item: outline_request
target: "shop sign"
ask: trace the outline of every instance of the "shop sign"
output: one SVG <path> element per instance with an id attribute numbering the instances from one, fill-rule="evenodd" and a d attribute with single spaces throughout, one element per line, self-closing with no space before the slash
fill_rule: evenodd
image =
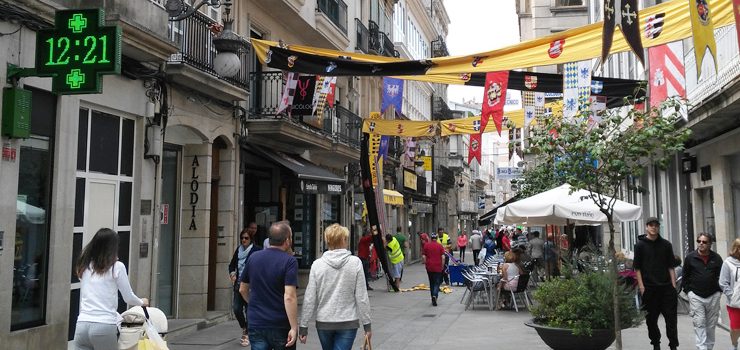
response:
<path id="1" fill-rule="evenodd" d="M 517 167 L 497 167 L 496 170 L 496 179 L 501 180 L 508 180 L 512 179 L 519 178 L 523 175 L 523 168 Z"/>
<path id="2" fill-rule="evenodd" d="M 413 208 L 415 209 L 417 213 L 432 213 L 433 211 L 432 205 L 431 203 L 419 202 L 414 202 L 413 204 Z"/>
<path id="3" fill-rule="evenodd" d="M 311 180 L 299 180 L 299 189 L 301 193 L 310 194 L 334 194 L 339 195 L 343 194 L 343 184 L 339 183 L 333 183 Z"/>
<path id="4" fill-rule="evenodd" d="M 417 175 L 412 172 L 408 170 L 404 169 L 403 175 L 404 187 L 404 188 L 409 189 L 415 191 L 417 190 Z"/>
<path id="5" fill-rule="evenodd" d="M 423 167 L 425 171 L 432 171 L 432 166 L 433 168 L 432 161 L 432 157 L 430 156 L 423 156 L 419 157 L 423 160 Z"/>
<path id="6" fill-rule="evenodd" d="M 190 187 L 190 199 L 189 204 L 191 208 L 191 222 L 189 226 L 188 230 L 194 231 L 198 229 L 195 222 L 196 217 L 195 212 L 199 198 L 197 192 L 199 188 L 199 175 L 196 174 L 197 169 L 199 168 L 198 155 L 194 156 L 191 164 L 192 170 L 191 180 Z"/>

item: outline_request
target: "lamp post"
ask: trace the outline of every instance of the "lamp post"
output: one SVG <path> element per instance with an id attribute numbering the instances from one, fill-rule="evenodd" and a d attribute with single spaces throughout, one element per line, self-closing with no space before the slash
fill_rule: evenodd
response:
<path id="1" fill-rule="evenodd" d="M 233 18 L 230 17 L 230 13 L 232 4 L 231 0 L 202 0 L 197 4 L 193 6 L 189 6 L 182 0 L 167 0 L 165 4 L 165 8 L 169 16 L 169 21 L 180 21 L 193 15 L 200 8 L 205 5 L 216 8 L 224 6 L 224 14 L 223 27 L 219 33 L 212 39 L 213 44 L 217 52 L 213 62 L 215 72 L 222 77 L 233 77 L 238 73 L 241 67 L 241 62 L 238 54 L 240 49 L 245 46 L 243 41 L 240 36 L 233 32 Z"/>

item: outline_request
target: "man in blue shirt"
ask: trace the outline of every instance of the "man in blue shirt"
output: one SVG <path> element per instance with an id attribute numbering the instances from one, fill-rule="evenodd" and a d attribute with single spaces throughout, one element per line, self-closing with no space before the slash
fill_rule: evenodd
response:
<path id="1" fill-rule="evenodd" d="M 292 231 L 287 221 L 282 221 L 273 224 L 269 230 L 269 239 L 270 247 L 255 253 L 250 257 L 240 278 L 241 283 L 239 291 L 249 305 L 248 314 L 249 338 L 252 350 L 285 349 L 295 349 L 298 329 L 297 312 L 297 261 L 289 252 L 292 245 Z"/>

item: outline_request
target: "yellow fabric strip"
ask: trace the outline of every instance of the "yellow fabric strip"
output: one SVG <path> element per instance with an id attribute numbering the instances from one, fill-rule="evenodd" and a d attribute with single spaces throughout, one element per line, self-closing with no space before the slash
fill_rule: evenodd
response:
<path id="1" fill-rule="evenodd" d="M 461 84 L 465 81 L 459 74 L 478 72 L 488 72 L 557 64 L 572 62 L 594 58 L 600 56 L 602 44 L 602 22 L 582 26 L 495 50 L 462 56 L 431 58 L 434 65 L 424 76 L 400 76 L 404 79 L 454 84 Z M 649 17 L 656 14 L 665 13 L 664 24 L 660 35 L 651 39 L 641 33 L 643 46 L 647 48 L 687 38 L 692 36 L 689 1 L 681 0 L 674 0 L 640 10 L 640 27 L 643 32 Z M 330 57 L 347 56 L 354 60 L 379 63 L 402 62 L 402 59 L 317 48 L 299 45 L 289 45 L 289 49 L 300 52 Z M 711 2 L 712 20 L 715 27 L 719 27 L 734 24 L 731 0 L 716 0 Z M 270 46 L 278 46 L 277 42 L 255 39 L 251 39 L 255 52 L 263 64 Z M 628 51 L 629 47 L 618 26 L 615 30 L 611 53 Z M 556 57 L 551 57 L 548 53 L 552 41 L 564 39 L 561 53 Z M 483 58 L 474 67 L 472 63 L 475 57 Z"/>
<path id="2" fill-rule="evenodd" d="M 363 125 L 363 132 L 373 135 L 384 135 L 404 137 L 416 137 L 435 136 L 438 125 L 438 122 L 434 121 L 419 121 L 397 120 L 365 119 Z"/>

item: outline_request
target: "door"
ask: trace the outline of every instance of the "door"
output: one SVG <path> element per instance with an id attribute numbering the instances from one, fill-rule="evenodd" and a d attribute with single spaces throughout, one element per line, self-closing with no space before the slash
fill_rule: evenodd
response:
<path id="1" fill-rule="evenodd" d="M 180 175 L 181 149 L 177 147 L 166 145 L 163 150 L 162 161 L 162 179 L 160 215 L 160 232 L 158 246 L 157 289 L 157 305 L 166 315 L 174 316 L 176 276 L 177 246 L 179 231 L 179 216 L 180 190 L 179 181 Z"/>

